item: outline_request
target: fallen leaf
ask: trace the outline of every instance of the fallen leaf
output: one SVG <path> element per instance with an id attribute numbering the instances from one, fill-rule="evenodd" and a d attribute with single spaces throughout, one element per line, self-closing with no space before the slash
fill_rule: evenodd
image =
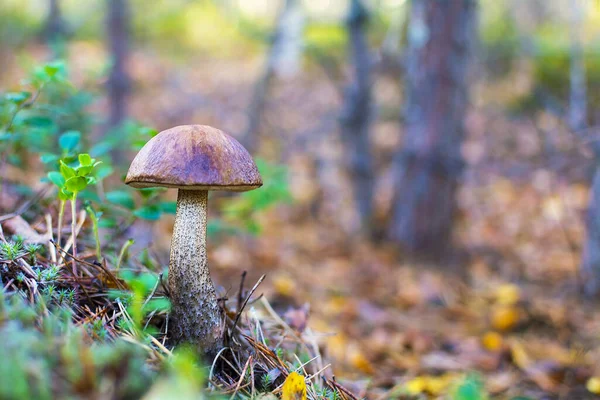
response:
<path id="1" fill-rule="evenodd" d="M 276 291 L 280 294 L 285 296 L 289 296 L 293 295 L 295 287 L 294 281 L 290 277 L 282 275 L 280 275 L 273 278 L 273 285 Z"/>
<path id="2" fill-rule="evenodd" d="M 503 344 L 503 340 L 502 336 L 498 333 L 493 331 L 488 331 L 490 332 L 486 332 L 482 338 L 482 344 L 485 349 L 495 352 L 501 349 Z"/>
<path id="3" fill-rule="evenodd" d="M 416 377 L 405 383 L 404 388 L 410 395 L 416 395 L 425 393 L 436 396 L 445 393 L 456 376 L 452 374 L 445 374 L 440 376 L 432 376 L 428 375 Z"/>
<path id="4" fill-rule="evenodd" d="M 600 378 L 598 377 L 592 377 L 587 381 L 586 386 L 587 390 L 592 393 L 600 395 Z"/>
<path id="5" fill-rule="evenodd" d="M 523 370 L 527 368 L 532 362 L 525 349 L 522 343 L 516 340 L 512 340 L 510 343 L 510 347 L 512 359 L 513 363 Z"/>
<path id="6" fill-rule="evenodd" d="M 355 348 L 350 350 L 349 351 L 349 360 L 352 366 L 361 371 L 365 373 L 370 375 L 374 373 L 375 371 L 373 367 L 369 361 L 361 351 Z"/>
<path id="7" fill-rule="evenodd" d="M 495 292 L 495 300 L 498 304 L 508 306 L 514 305 L 519 302 L 521 296 L 521 292 L 518 286 L 513 284 L 503 284 L 498 287 Z"/>
<path id="8" fill-rule="evenodd" d="M 31 225 L 24 219 L 20 216 L 16 216 L 6 220 L 2 224 L 5 231 L 10 234 L 19 236 L 23 238 L 25 243 L 38 244 L 42 244 L 48 242 L 50 236 L 46 235 L 41 235 L 31 227 Z"/>
<path id="9" fill-rule="evenodd" d="M 304 377 L 296 372 L 293 372 L 288 375 L 283 385 L 282 392 L 282 400 L 306 400 L 307 397 L 306 392 L 306 385 Z"/>
<path id="10" fill-rule="evenodd" d="M 493 328 L 498 330 L 505 331 L 512 329 L 519 321 L 519 312 L 516 308 L 509 306 L 501 306 L 495 307 L 492 311 L 491 320 L 491 324 Z"/>

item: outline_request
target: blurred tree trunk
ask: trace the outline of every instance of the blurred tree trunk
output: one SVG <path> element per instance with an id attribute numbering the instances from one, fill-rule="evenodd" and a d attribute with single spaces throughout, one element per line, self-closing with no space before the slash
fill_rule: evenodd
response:
<path id="1" fill-rule="evenodd" d="M 581 269 L 581 280 L 583 287 L 583 291 L 586 296 L 593 297 L 600 294 L 600 173 L 597 167 L 594 177 L 591 190 L 591 196 L 588 208 L 586 224 L 586 230 L 587 232 L 583 250 Z"/>
<path id="2" fill-rule="evenodd" d="M 248 112 L 248 122 L 246 128 L 241 137 L 241 141 L 252 154 L 258 145 L 258 132 L 266 104 L 266 100 L 271 82 L 276 73 L 284 74 L 293 73 L 298 63 L 300 42 L 303 26 L 303 19 L 301 5 L 298 0 L 286 0 L 278 16 L 275 30 L 271 39 L 271 45 L 263 71 L 255 85 Z"/>
<path id="3" fill-rule="evenodd" d="M 108 81 L 109 112 L 108 127 L 113 128 L 120 126 L 127 116 L 127 99 L 130 87 L 130 80 L 126 66 L 129 50 L 129 25 L 130 15 L 127 0 L 108 0 L 108 5 L 107 24 L 109 47 L 110 53 L 112 60 L 112 65 Z"/>
<path id="4" fill-rule="evenodd" d="M 60 41 L 64 38 L 67 33 L 66 26 L 62 16 L 59 0 L 49 0 L 48 7 L 48 12 L 44 30 L 45 41 L 52 50 L 52 57 L 57 58 L 61 56 L 58 48 L 60 45 Z"/>
<path id="5" fill-rule="evenodd" d="M 580 0 L 574 0 L 570 8 L 572 13 L 571 24 L 570 67 L 570 99 L 568 119 L 570 128 L 575 131 L 580 131 L 586 128 L 587 124 L 587 97 L 586 78 L 582 40 L 582 25 L 584 21 L 583 9 Z"/>
<path id="6" fill-rule="evenodd" d="M 574 0 L 570 9 L 572 14 L 570 24 L 571 36 L 570 59 L 570 98 L 567 118 L 570 129 L 577 134 L 581 134 L 584 140 L 589 139 L 584 135 L 587 127 L 587 93 L 586 76 L 582 38 L 582 26 L 584 19 L 584 11 L 580 0 Z M 581 281 L 584 294 L 591 297 L 600 294 L 600 169 L 597 165 L 592 183 L 590 202 L 589 201 L 586 223 L 587 234 L 583 250 L 581 267 Z M 591 144 L 596 164 L 600 163 L 600 144 L 593 140 Z"/>
<path id="7" fill-rule="evenodd" d="M 345 167 L 353 186 L 354 199 L 360 220 L 360 226 L 364 232 L 369 232 L 372 214 L 373 182 L 372 160 L 370 151 L 369 130 L 372 112 L 371 95 L 371 68 L 372 60 L 369 50 L 365 33 L 365 26 L 368 21 L 368 12 L 360 0 L 352 0 L 347 21 L 347 28 L 349 36 L 349 51 L 351 55 L 351 63 L 353 71 L 352 83 L 346 88 L 344 102 L 340 119 L 341 134 L 346 151 L 345 158 Z"/>
<path id="8" fill-rule="evenodd" d="M 455 194 L 463 167 L 461 149 L 464 133 L 464 122 L 468 101 L 468 74 L 471 49 L 475 34 L 476 0 L 413 0 L 411 5 L 405 85 L 406 90 L 404 136 L 403 147 L 394 158 L 395 188 L 392 220 L 388 229 L 390 238 L 399 243 L 404 250 L 415 255 L 435 259 L 444 255 L 451 245 L 452 228 L 456 206 Z"/>

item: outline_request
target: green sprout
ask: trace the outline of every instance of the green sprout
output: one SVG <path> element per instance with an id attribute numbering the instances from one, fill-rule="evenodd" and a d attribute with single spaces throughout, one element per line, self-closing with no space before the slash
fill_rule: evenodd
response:
<path id="1" fill-rule="evenodd" d="M 59 214 L 59 241 L 60 239 L 60 234 L 66 201 L 70 201 L 72 217 L 71 228 L 73 252 L 73 271 L 76 272 L 76 264 L 75 260 L 76 254 L 76 202 L 78 194 L 82 191 L 86 189 L 88 185 L 92 185 L 96 183 L 96 178 L 92 175 L 93 169 L 102 162 L 94 160 L 88 153 L 82 153 L 77 156 L 78 165 L 72 166 L 68 164 L 62 159 L 58 162 L 60 163 L 59 171 L 53 171 L 48 173 L 49 180 L 55 184 L 59 189 L 58 196 L 61 202 Z"/>

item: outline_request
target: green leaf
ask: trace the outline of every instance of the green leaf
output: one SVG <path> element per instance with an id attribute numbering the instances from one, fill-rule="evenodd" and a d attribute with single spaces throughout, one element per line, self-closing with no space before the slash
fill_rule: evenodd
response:
<path id="1" fill-rule="evenodd" d="M 128 209 L 133 210 L 135 207 L 133 196 L 129 192 L 116 190 L 118 191 L 113 191 L 106 193 L 106 199 L 110 202 L 121 206 Z"/>
<path id="2" fill-rule="evenodd" d="M 81 153 L 83 154 L 79 154 L 78 159 L 81 165 L 84 166 L 90 166 L 92 165 L 94 160 L 92 159 L 90 155 L 86 153 Z"/>
<path id="3" fill-rule="evenodd" d="M 29 92 L 24 91 L 20 92 L 10 92 L 5 94 L 4 97 L 7 100 L 17 105 L 21 104 L 31 97 L 31 93 Z"/>
<path id="4" fill-rule="evenodd" d="M 113 218 L 103 218 L 98 222 L 98 226 L 104 228 L 114 228 L 118 226 L 117 221 Z"/>
<path id="5" fill-rule="evenodd" d="M 81 133 L 78 131 L 71 130 L 64 133 L 59 137 L 59 145 L 62 150 L 66 152 L 71 152 L 76 148 L 80 141 Z"/>
<path id="6" fill-rule="evenodd" d="M 90 149 L 90 153 L 97 157 L 106 154 L 112 150 L 115 146 L 113 143 L 104 141 L 106 142 L 100 142 L 95 145 Z"/>
<path id="7" fill-rule="evenodd" d="M 57 73 L 61 72 L 64 68 L 64 63 L 59 61 L 55 61 L 57 62 L 52 62 L 47 64 L 43 66 L 43 70 L 46 75 L 50 78 L 54 77 Z"/>
<path id="8" fill-rule="evenodd" d="M 61 160 L 60 163 L 60 172 L 65 179 L 68 179 L 77 175 L 73 168 L 69 166 Z"/>
<path id="9" fill-rule="evenodd" d="M 68 190 L 75 193 L 75 192 L 79 192 L 83 190 L 87 187 L 87 181 L 84 177 L 78 176 L 72 176 L 74 177 L 69 178 L 65 181 L 65 185 Z"/>
<path id="10" fill-rule="evenodd" d="M 49 153 L 45 153 L 40 156 L 40 158 L 41 162 L 45 164 L 56 162 L 59 158 L 57 155 Z"/>
<path id="11" fill-rule="evenodd" d="M 146 206 L 136 210 L 132 213 L 137 217 L 142 219 L 154 221 L 159 219 L 161 215 L 161 211 L 158 207 L 154 205 L 149 205 L 151 206 Z"/>
<path id="12" fill-rule="evenodd" d="M 80 198 L 83 200 L 91 201 L 97 203 L 101 203 L 102 201 L 98 195 L 98 194 L 93 191 L 87 190 L 80 193 L 78 193 L 78 198 Z"/>
<path id="13" fill-rule="evenodd" d="M 95 175 L 98 180 L 103 180 L 114 172 L 113 168 L 110 165 L 106 164 L 101 164 L 96 170 L 96 171 Z"/>
<path id="14" fill-rule="evenodd" d="M 147 127 L 141 127 L 139 131 L 140 131 L 140 134 L 147 136 L 148 136 L 151 138 L 157 135 L 158 133 L 159 132 L 155 129 Z"/>
<path id="15" fill-rule="evenodd" d="M 64 187 L 59 191 L 58 196 L 60 200 L 65 201 L 73 198 L 73 193 L 72 193 L 65 188 L 67 187 Z"/>
<path id="16" fill-rule="evenodd" d="M 93 169 L 93 166 L 91 165 L 88 165 L 84 166 L 79 166 L 75 168 L 76 174 L 79 176 L 85 177 L 91 173 Z"/>
<path id="17" fill-rule="evenodd" d="M 43 129 L 49 129 L 53 127 L 54 123 L 52 119 L 48 117 L 42 116 L 32 116 L 24 118 L 23 122 L 24 124 L 34 128 Z"/>
<path id="18" fill-rule="evenodd" d="M 455 400 L 485 400 L 487 397 L 484 386 L 478 376 L 474 375 L 468 375 L 458 386 L 455 391 L 452 398 Z"/>
<path id="19" fill-rule="evenodd" d="M 175 201 L 170 201 L 168 202 L 160 202 L 159 206 L 162 212 L 169 214 L 176 214 L 177 204 Z"/>
<path id="20" fill-rule="evenodd" d="M 147 200 L 159 194 L 161 190 L 162 189 L 156 188 L 143 188 L 139 190 L 139 192 L 143 198 Z"/>
<path id="21" fill-rule="evenodd" d="M 156 299 L 152 299 L 144 306 L 143 311 L 147 313 L 148 312 L 156 311 L 161 312 L 165 312 L 170 310 L 171 306 L 170 302 L 168 299 L 164 298 L 154 298 Z"/>
<path id="22" fill-rule="evenodd" d="M 65 183 L 65 179 L 60 173 L 56 171 L 52 171 L 47 174 L 49 180 L 61 189 L 64 185 Z"/>

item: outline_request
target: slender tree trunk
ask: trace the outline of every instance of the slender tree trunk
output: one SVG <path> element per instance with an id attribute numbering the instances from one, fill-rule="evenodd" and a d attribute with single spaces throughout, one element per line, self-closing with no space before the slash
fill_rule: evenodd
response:
<path id="1" fill-rule="evenodd" d="M 127 99 L 130 87 L 130 80 L 126 66 L 129 50 L 129 25 L 130 15 L 127 0 L 108 0 L 108 9 L 107 26 L 108 32 L 109 48 L 112 60 L 112 66 L 108 81 L 109 113 L 108 124 L 109 128 L 119 127 L 127 116 Z"/>
<path id="2" fill-rule="evenodd" d="M 467 80 L 472 43 L 475 35 L 476 0 L 413 0 L 411 5 L 405 85 L 406 97 L 403 149 L 394 158 L 396 177 L 393 214 L 389 230 L 390 238 L 399 243 L 404 250 L 419 256 L 436 259 L 444 255 L 451 246 L 451 235 L 456 206 L 455 196 L 459 178 L 463 168 L 461 149 L 464 133 L 464 122 L 468 101 L 468 84 Z"/>
<path id="3" fill-rule="evenodd" d="M 582 38 L 583 10 L 580 0 L 574 0 L 570 8 L 572 13 L 571 24 L 570 69 L 570 100 L 568 118 L 570 128 L 575 131 L 579 131 L 586 128 L 587 124 L 587 98 L 586 77 L 582 42 Z"/>
<path id="4" fill-rule="evenodd" d="M 586 296 L 593 297 L 600 294 L 600 172 L 597 167 L 591 189 L 591 197 L 587 212 L 586 227 L 587 234 L 583 250 L 581 269 L 581 281 L 583 284 L 583 291 Z"/>
<path id="5" fill-rule="evenodd" d="M 299 47 L 298 38 L 298 31 L 302 32 L 303 22 L 300 7 L 298 0 L 285 0 L 284 6 L 279 14 L 275 30 L 272 37 L 270 50 L 262 73 L 255 85 L 251 101 L 248 112 L 248 122 L 245 130 L 242 135 L 241 141 L 251 154 L 253 153 L 258 144 L 258 140 L 257 136 L 264 110 L 269 89 L 273 78 L 277 72 L 281 73 L 283 69 L 295 68 L 289 64 L 295 62 L 289 58 L 297 57 L 299 50 L 289 49 L 295 46 Z"/>
<path id="6" fill-rule="evenodd" d="M 59 47 L 61 39 L 63 39 L 67 32 L 65 24 L 62 15 L 59 0 L 49 0 L 47 18 L 44 30 L 45 40 L 47 44 L 52 50 L 52 57 L 56 59 L 60 56 Z"/>
<path id="7" fill-rule="evenodd" d="M 567 118 L 570 129 L 577 133 L 582 134 L 587 126 L 587 96 L 586 75 L 582 39 L 583 7 L 579 0 L 574 0 L 571 9 L 571 17 L 570 82 L 570 100 Z M 581 266 L 581 279 L 584 294 L 591 297 L 600 295 L 600 168 L 597 165 L 592 183 L 591 192 L 586 221 L 586 228 L 587 234 L 583 250 Z M 600 162 L 600 144 L 593 140 L 591 144 L 596 163 Z"/>
<path id="8" fill-rule="evenodd" d="M 349 48 L 353 73 L 352 82 L 346 89 L 343 109 L 340 118 L 340 125 L 343 142 L 346 148 L 345 167 L 353 185 L 354 199 L 360 220 L 360 225 L 363 231 L 369 232 L 372 213 L 373 185 L 373 165 L 370 151 L 369 130 L 372 112 L 371 95 L 371 66 L 372 62 L 365 33 L 365 25 L 368 20 L 368 13 L 360 0 L 352 0 L 347 21 L 347 26 L 349 37 Z"/>

